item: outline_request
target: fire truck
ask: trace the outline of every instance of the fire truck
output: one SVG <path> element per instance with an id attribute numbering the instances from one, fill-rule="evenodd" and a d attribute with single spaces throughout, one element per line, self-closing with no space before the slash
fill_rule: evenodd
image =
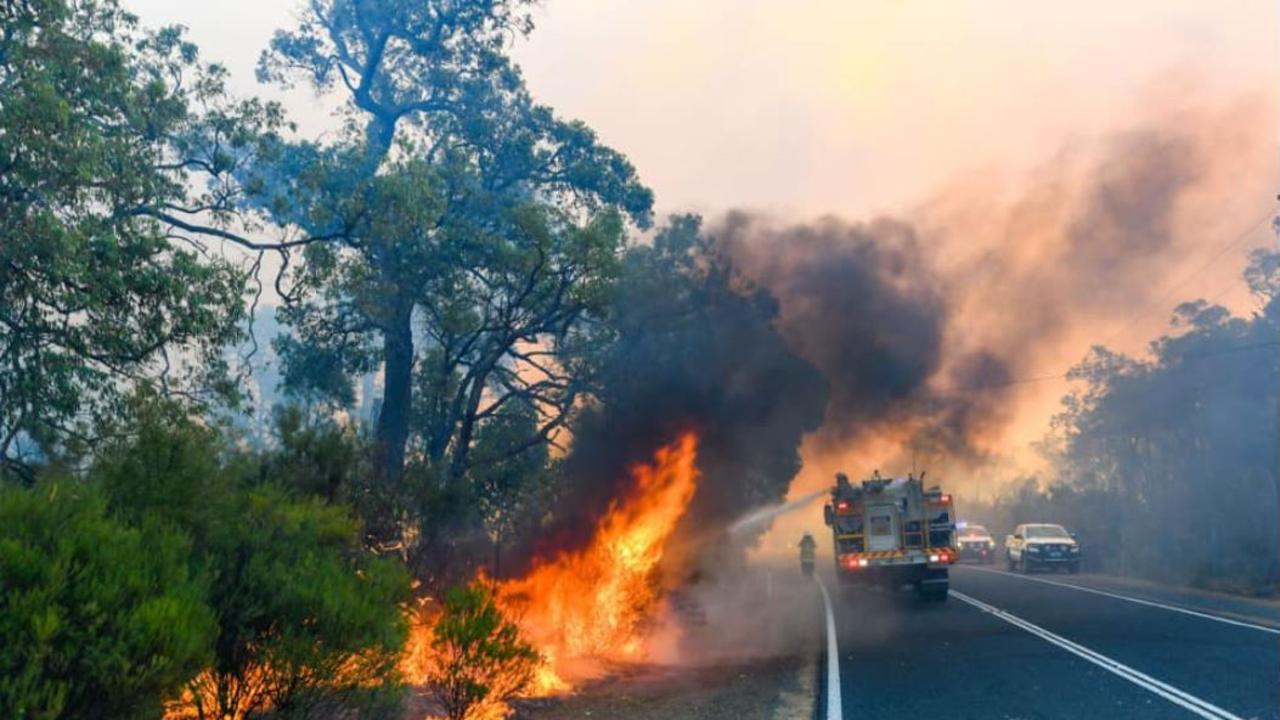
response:
<path id="1" fill-rule="evenodd" d="M 877 470 L 870 478 L 854 486 L 843 473 L 837 474 L 830 502 L 824 508 L 825 523 L 833 530 L 837 578 L 846 586 L 872 585 L 897 589 L 911 584 L 922 599 L 942 602 L 947 598 L 949 567 L 956 559 L 954 512 L 951 496 L 936 486 L 926 489 L 923 484 L 924 475 L 893 478 L 881 477 Z"/>

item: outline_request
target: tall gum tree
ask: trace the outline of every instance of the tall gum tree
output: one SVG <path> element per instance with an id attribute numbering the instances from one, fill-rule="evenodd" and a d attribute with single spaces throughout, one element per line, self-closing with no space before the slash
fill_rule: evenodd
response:
<path id="1" fill-rule="evenodd" d="M 384 397 L 375 422 L 376 467 L 388 481 L 401 477 L 408 447 L 417 450 L 435 475 L 454 481 L 466 474 L 477 427 L 519 402 L 535 407 L 541 417 L 529 437 L 512 445 L 512 454 L 547 440 L 561 424 L 579 389 L 566 369 L 586 317 L 601 305 L 616 268 L 628 220 L 643 228 L 649 224 L 652 197 L 624 156 L 601 144 L 583 123 L 565 121 L 531 99 L 518 68 L 505 55 L 511 40 L 532 30 L 529 0 L 312 0 L 292 30 L 278 32 L 259 64 L 260 79 L 287 84 L 301 78 L 320 92 L 344 95 L 345 130 L 336 141 L 280 144 L 271 163 L 264 163 L 242 181 L 257 191 L 256 205 L 308 237 L 336 236 L 339 242 L 307 245 L 289 276 L 284 317 L 296 334 L 282 343 L 289 381 L 333 398 L 350 398 L 353 375 L 382 368 Z"/>

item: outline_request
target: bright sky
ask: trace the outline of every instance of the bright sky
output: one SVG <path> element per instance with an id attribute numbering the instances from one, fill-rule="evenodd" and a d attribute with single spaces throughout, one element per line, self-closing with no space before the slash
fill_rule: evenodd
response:
<path id="1" fill-rule="evenodd" d="M 862 214 L 914 202 L 932 188 L 971 167 L 1042 159 L 1069 135 L 1093 133 L 1134 112 L 1135 96 L 1167 73 L 1202 75 L 1214 87 L 1270 89 L 1279 73 L 1280 6 L 1269 0 L 1206 3 L 1201 0 L 1046 2 L 1000 0 L 549 0 L 540 28 L 521 54 L 533 88 L 557 109 L 583 118 L 632 156 L 664 206 L 714 208 L 743 205 L 809 214 Z"/>
<path id="2" fill-rule="evenodd" d="M 536 95 L 565 115 L 583 119 L 633 159 L 664 210 L 714 211 L 743 206 L 804 217 L 831 212 L 854 217 L 913 204 L 937 187 L 974 168 L 1031 164 L 1042 160 L 1068 137 L 1102 131 L 1140 110 L 1144 90 L 1174 72 L 1220 92 L 1270 92 L 1280 74 L 1280 5 L 1270 0 L 1095 0 L 1064 2 L 994 0 L 546 0 L 538 13 L 538 30 L 515 50 Z M 290 24 L 299 0 L 124 0 L 149 23 L 184 23 L 207 57 L 229 65 L 241 90 L 260 93 L 251 72 L 273 29 Z M 308 92 L 288 96 L 294 116 L 322 116 Z"/>

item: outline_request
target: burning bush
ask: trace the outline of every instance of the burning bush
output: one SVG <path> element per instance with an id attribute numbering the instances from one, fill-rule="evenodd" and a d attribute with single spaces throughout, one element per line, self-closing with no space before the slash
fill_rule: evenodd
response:
<path id="1" fill-rule="evenodd" d="M 425 669 L 427 683 L 451 720 L 482 716 L 505 715 L 505 701 L 529 689 L 541 658 L 531 645 L 522 638 L 519 628 L 499 610 L 492 591 L 479 581 L 466 586 L 453 587 L 446 595 L 441 613 L 432 628 L 430 646 L 432 654 Z"/>
<path id="2" fill-rule="evenodd" d="M 429 686 L 450 718 L 501 718 L 509 711 L 506 702 L 515 695 L 544 695 L 567 690 L 572 682 L 600 674 L 604 663 L 644 660 L 647 635 L 662 607 L 666 549 L 695 492 L 699 476 L 696 468 L 698 436 L 690 431 L 655 452 L 652 461 L 631 467 L 629 491 L 611 504 L 585 548 L 564 551 L 541 560 L 525 577 L 493 582 L 482 575 L 468 586 L 451 589 L 440 608 L 428 605 L 416 623 L 402 667 L 406 675 Z"/>
<path id="3" fill-rule="evenodd" d="M 567 664 L 573 664 L 577 674 L 593 674 L 589 661 L 634 661 L 642 658 L 644 634 L 662 599 L 661 572 L 667 544 L 688 507 L 697 486 L 697 435 L 690 431 L 657 451 L 651 463 L 633 465 L 629 493 L 610 505 L 584 549 L 564 553 L 538 564 L 527 576 L 500 583 L 499 601 L 514 612 L 520 625 L 548 659 L 549 664 L 540 675 L 538 691 L 547 692 L 564 688 Z"/>

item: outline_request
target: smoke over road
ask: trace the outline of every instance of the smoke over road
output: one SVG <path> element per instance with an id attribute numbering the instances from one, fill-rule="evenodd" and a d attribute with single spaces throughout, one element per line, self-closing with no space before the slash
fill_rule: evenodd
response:
<path id="1" fill-rule="evenodd" d="M 1235 238 L 1272 200 L 1242 192 L 1241 178 L 1266 177 L 1266 108 L 1250 98 L 1220 104 L 1178 97 L 1152 103 L 1143 119 L 1109 133 L 1067 140 L 1028 175 L 1012 178 L 988 172 L 966 177 L 899 215 L 859 221 L 830 218 L 799 224 L 744 210 L 729 213 L 711 226 L 716 242 L 749 279 L 769 291 L 780 303 L 776 325 L 790 347 L 820 370 L 831 388 L 822 427 L 805 441 L 806 481 L 792 490 L 794 496 L 818 486 L 845 462 L 855 475 L 877 468 L 904 473 L 915 460 L 955 476 L 978 476 L 1016 456 L 1027 461 L 1030 443 L 1045 433 L 1066 381 L 1054 380 L 1098 342 L 1136 353 L 1163 328 L 1180 295 L 1169 298 L 1171 279 L 1188 276 L 1202 281 L 1176 290 L 1193 293 L 1237 280 L 1243 252 L 1196 273 L 1217 246 Z"/>
<path id="2" fill-rule="evenodd" d="M 813 440 L 818 451 L 837 449 L 891 424 L 911 427 L 908 445 L 970 460 L 982 455 L 970 440 L 994 415 L 978 408 L 994 398 L 992 393 L 943 394 L 933 382 L 945 368 L 958 387 L 997 386 L 1009 376 L 1003 360 L 983 350 L 971 351 L 947 364 L 946 332 L 949 324 L 947 287 L 935 268 L 928 242 L 907 222 L 887 218 L 857 225 L 830 218 L 812 224 L 775 227 L 766 219 L 740 212 L 729 215 L 714 235 L 744 273 L 780 300 L 778 328 L 793 350 L 819 368 L 831 387 L 823 424 Z"/>

